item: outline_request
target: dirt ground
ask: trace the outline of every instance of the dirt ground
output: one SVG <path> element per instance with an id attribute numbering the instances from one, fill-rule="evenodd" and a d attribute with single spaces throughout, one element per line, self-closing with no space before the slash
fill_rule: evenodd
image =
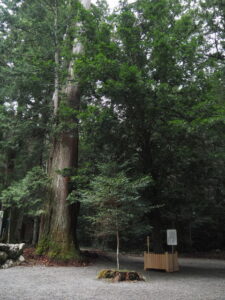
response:
<path id="1" fill-rule="evenodd" d="M 183 258 L 179 259 L 180 267 L 180 271 L 175 273 L 166 273 L 162 271 L 143 271 L 143 257 L 125 256 L 121 256 L 121 268 L 139 271 L 145 276 L 147 282 L 125 282 L 113 283 L 96 279 L 97 272 L 104 268 L 115 268 L 115 262 L 113 257 L 101 257 L 96 260 L 94 264 L 84 267 L 58 267 L 54 266 L 50 267 L 40 266 L 20 266 L 4 270 L 0 269 L 0 300 L 78 300 L 82 299 L 99 300 L 127 300 L 195 300 L 225 300 L 225 260 Z"/>

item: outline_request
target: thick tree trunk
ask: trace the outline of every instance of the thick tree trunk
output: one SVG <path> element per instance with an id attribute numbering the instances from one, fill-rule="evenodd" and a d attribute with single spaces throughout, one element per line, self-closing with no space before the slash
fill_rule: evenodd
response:
<path id="1" fill-rule="evenodd" d="M 77 243 L 76 232 L 77 217 L 79 212 L 79 204 L 75 203 L 71 205 L 67 202 L 67 197 L 69 193 L 69 181 L 70 179 L 68 174 L 63 174 L 63 170 L 77 168 L 78 160 L 78 128 L 72 132 L 71 130 L 61 132 L 58 137 L 54 139 L 52 152 L 49 164 L 48 173 L 52 181 L 49 193 L 49 198 L 45 209 L 46 213 L 41 219 L 40 234 L 38 250 L 39 253 L 47 252 L 50 257 L 61 259 L 69 259 L 79 257 L 79 248 Z M 78 110 L 80 101 L 79 88 L 74 82 L 73 61 L 71 61 L 68 70 L 68 81 L 62 90 L 63 99 L 68 106 L 74 109 Z M 55 80 L 55 92 L 53 97 L 54 105 L 54 114 L 57 115 L 58 106 L 60 102 L 58 88 L 59 88 L 58 77 L 56 73 Z M 82 51 L 82 47 L 80 43 L 75 40 L 72 50 L 73 54 L 78 54 Z M 80 2 L 87 8 L 90 6 L 90 0 L 81 0 Z M 58 62 L 58 51 L 56 57 L 56 65 Z"/>
<path id="2" fill-rule="evenodd" d="M 160 180 L 160 175 L 158 174 L 158 170 L 157 166 L 154 166 L 154 151 L 152 150 L 153 146 L 151 143 L 151 129 L 139 129 L 143 132 L 142 149 L 142 154 L 141 158 L 142 160 L 143 166 L 142 166 L 144 175 L 150 173 L 154 180 L 156 184 L 151 188 L 146 190 L 144 196 L 146 199 L 151 199 L 150 205 L 157 206 L 161 204 L 160 199 L 160 194 L 161 186 L 157 184 Z M 163 253 L 163 247 L 161 231 L 162 227 L 160 208 L 154 208 L 149 214 L 149 222 L 152 227 L 151 246 L 154 253 Z"/>
<path id="3" fill-rule="evenodd" d="M 46 207 L 47 213 L 42 219 L 41 225 L 40 238 L 41 243 L 45 243 L 44 245 L 40 244 L 44 251 L 48 251 L 49 256 L 65 259 L 75 257 L 79 254 L 75 252 L 77 248 L 76 242 L 75 229 L 77 215 L 75 209 L 75 205 L 70 205 L 67 202 L 69 177 L 63 175 L 62 170 L 76 167 L 78 138 L 70 134 L 63 133 L 55 142 L 51 161 L 49 169 L 49 174 L 52 180 L 48 206 Z"/>

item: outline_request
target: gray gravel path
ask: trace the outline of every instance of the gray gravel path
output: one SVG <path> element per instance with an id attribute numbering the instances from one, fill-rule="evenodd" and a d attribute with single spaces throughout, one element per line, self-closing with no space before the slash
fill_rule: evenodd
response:
<path id="1" fill-rule="evenodd" d="M 91 300 L 127 300 L 196 300 L 200 299 L 205 300 L 225 300 L 225 261 L 201 259 L 180 259 L 181 271 L 176 273 L 168 273 L 157 271 L 143 271 L 143 258 L 127 256 L 123 256 L 121 260 L 121 267 L 131 269 L 140 270 L 146 278 L 146 282 L 130 283 L 111 283 L 95 279 L 96 275 L 99 270 L 103 268 L 114 267 L 114 263 L 107 260 L 99 260 L 92 266 L 80 268 L 70 267 L 44 267 L 40 266 L 30 267 L 17 267 L 5 270 L 0 270 L 0 300 L 84 300 L 82 299 Z"/>

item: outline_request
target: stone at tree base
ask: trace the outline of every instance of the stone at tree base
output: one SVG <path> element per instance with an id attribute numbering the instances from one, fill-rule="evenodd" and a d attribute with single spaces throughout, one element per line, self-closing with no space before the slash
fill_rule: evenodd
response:
<path id="1" fill-rule="evenodd" d="M 17 259 L 23 252 L 23 251 L 25 244 L 10 244 L 9 251 L 8 253 L 10 258 L 15 259 Z"/>
<path id="2" fill-rule="evenodd" d="M 18 244 L 2 244 L 1 242 L 0 247 L 0 268 L 6 269 L 7 268 L 18 265 L 25 261 L 24 257 L 22 255 L 25 245 L 24 243 Z"/>
<path id="3" fill-rule="evenodd" d="M 1 267 L 2 269 L 6 269 L 12 267 L 14 265 L 14 261 L 11 259 L 10 259 L 6 260 L 6 261 Z"/>
<path id="4" fill-rule="evenodd" d="M 123 281 L 144 281 L 144 279 L 138 272 L 132 271 L 117 271 L 114 276 L 113 280 L 114 282 Z"/>
<path id="5" fill-rule="evenodd" d="M 25 261 L 25 260 L 24 256 L 20 255 L 18 259 L 18 262 L 21 263 Z"/>
<path id="6" fill-rule="evenodd" d="M 7 253 L 2 251 L 0 251 L 0 266 L 5 263 L 8 257 Z"/>
<path id="7" fill-rule="evenodd" d="M 0 251 L 6 252 L 8 254 L 9 258 L 13 259 L 17 259 L 23 252 L 23 250 L 25 246 L 25 244 L 23 243 L 19 244 L 0 244 Z"/>
<path id="8" fill-rule="evenodd" d="M 2 251 L 8 253 L 9 248 L 9 244 L 6 244 L 0 243 L 0 251 Z"/>

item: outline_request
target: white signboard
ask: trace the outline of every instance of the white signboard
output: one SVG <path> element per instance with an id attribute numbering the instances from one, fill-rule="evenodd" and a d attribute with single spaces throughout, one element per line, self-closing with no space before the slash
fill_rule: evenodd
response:
<path id="1" fill-rule="evenodd" d="M 176 229 L 168 229 L 167 232 L 167 245 L 169 245 L 173 246 L 177 245 L 177 233 Z"/>
<path id="2" fill-rule="evenodd" d="M 3 216 L 4 212 L 2 211 L 0 211 L 0 234 L 1 236 L 2 224 L 3 220 Z"/>

